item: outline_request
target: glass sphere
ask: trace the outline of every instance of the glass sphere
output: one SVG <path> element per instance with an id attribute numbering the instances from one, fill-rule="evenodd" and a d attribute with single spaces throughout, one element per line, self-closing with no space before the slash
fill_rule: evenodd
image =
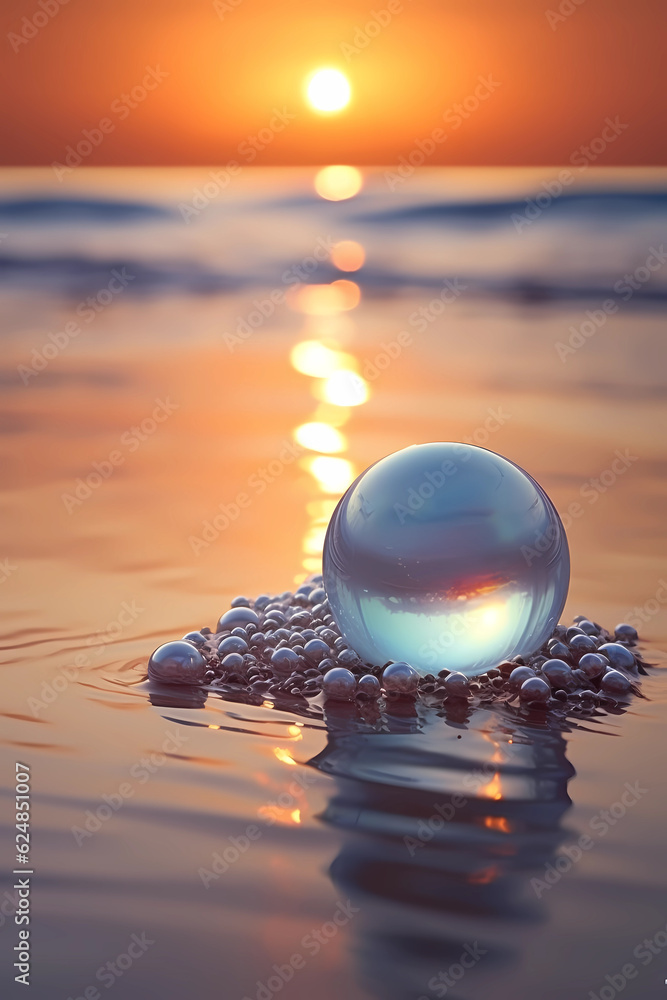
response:
<path id="1" fill-rule="evenodd" d="M 333 616 L 345 640 L 367 662 L 379 665 L 389 660 L 405 660 L 423 675 L 445 668 L 475 676 L 513 655 L 534 653 L 551 634 L 563 608 L 569 584 L 569 554 L 565 532 L 555 508 L 542 488 L 517 465 L 483 448 L 453 443 L 431 443 L 408 447 L 373 464 L 349 487 L 333 514 L 325 540 L 323 563 L 324 584 Z"/>

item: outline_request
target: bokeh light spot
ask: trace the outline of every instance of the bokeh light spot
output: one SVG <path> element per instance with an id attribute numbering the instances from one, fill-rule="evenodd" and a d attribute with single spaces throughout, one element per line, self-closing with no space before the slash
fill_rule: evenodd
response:
<path id="1" fill-rule="evenodd" d="M 326 423 L 312 422 L 299 426 L 295 432 L 295 440 L 304 447 L 314 451 L 329 453 L 344 451 L 347 446 L 346 438 L 342 433 Z"/>
<path id="2" fill-rule="evenodd" d="M 355 372 L 347 369 L 342 369 L 335 372 L 327 378 L 321 390 L 321 397 L 324 401 L 341 406 L 360 406 L 369 399 L 369 388 L 367 382 Z"/>
<path id="3" fill-rule="evenodd" d="M 319 170 L 315 177 L 314 185 L 317 193 L 324 199 L 334 201 L 349 199 L 357 194 L 361 190 L 363 179 L 361 172 L 356 167 L 345 165 L 330 165 Z"/>
<path id="4" fill-rule="evenodd" d="M 314 457 L 306 459 L 303 464 L 316 480 L 323 492 L 333 494 L 340 494 L 345 491 L 355 477 L 354 467 L 350 461 L 337 457 L 319 455 Z"/>
<path id="5" fill-rule="evenodd" d="M 292 290 L 287 299 L 288 305 L 294 310 L 311 315 L 330 315 L 343 311 L 348 311 L 356 307 L 360 300 L 360 289 L 356 283 L 346 279 L 339 279 L 329 284 L 306 284 Z"/>
<path id="6" fill-rule="evenodd" d="M 296 344 L 291 351 L 290 360 L 293 367 L 302 374 L 318 378 L 327 378 L 335 371 L 346 368 L 356 364 L 355 359 L 349 354 L 335 350 L 316 340 L 306 340 Z"/>
<path id="7" fill-rule="evenodd" d="M 362 246 L 358 242 L 351 240 L 347 240 L 337 243 L 333 248 L 331 254 L 331 260 L 335 267 L 343 271 L 349 272 L 358 270 L 363 266 L 365 259 L 365 252 Z"/>

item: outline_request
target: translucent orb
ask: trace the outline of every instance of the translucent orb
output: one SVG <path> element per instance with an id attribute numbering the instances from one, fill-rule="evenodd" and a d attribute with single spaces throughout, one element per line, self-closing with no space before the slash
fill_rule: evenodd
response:
<path id="1" fill-rule="evenodd" d="M 552 632 L 565 603 L 569 580 L 569 554 L 564 528 L 547 494 L 529 475 L 513 463 L 486 449 L 454 443 L 432 443 L 409 447 L 375 463 L 350 486 L 334 512 L 325 539 L 323 568 L 324 584 L 334 619 L 347 642 L 366 662 L 381 664 L 389 660 L 404 660 L 424 675 L 445 668 L 474 676 L 512 656 L 535 652 Z"/>

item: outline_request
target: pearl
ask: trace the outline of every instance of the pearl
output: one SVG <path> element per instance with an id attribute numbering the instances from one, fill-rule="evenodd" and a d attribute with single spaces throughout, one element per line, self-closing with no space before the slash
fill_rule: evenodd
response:
<path id="1" fill-rule="evenodd" d="M 330 655 L 330 648 L 325 642 L 318 638 L 313 638 L 306 642 L 304 649 L 305 655 L 309 662 L 316 663 Z"/>
<path id="2" fill-rule="evenodd" d="M 578 665 L 580 670 L 582 670 L 589 678 L 593 679 L 599 676 L 603 671 L 607 663 L 606 658 L 596 653 L 586 653 L 581 658 Z"/>
<path id="3" fill-rule="evenodd" d="M 228 653 L 243 653 L 247 652 L 249 648 L 247 642 L 238 636 L 231 635 L 222 639 L 217 648 L 218 654 L 221 658 L 225 657 Z"/>
<path id="4" fill-rule="evenodd" d="M 528 666 L 518 666 L 510 673 L 509 680 L 510 689 L 518 690 L 526 680 L 535 676 L 535 672 Z"/>
<path id="5" fill-rule="evenodd" d="M 367 700 L 375 700 L 380 696 L 381 688 L 378 678 L 371 674 L 365 674 L 359 680 L 357 686 L 357 694 Z"/>
<path id="6" fill-rule="evenodd" d="M 383 685 L 388 694 L 403 695 L 415 695 L 418 689 L 419 679 L 419 675 L 415 669 L 409 664 L 403 661 L 398 661 L 387 666 L 383 672 L 382 679 Z"/>
<path id="7" fill-rule="evenodd" d="M 356 681 L 354 676 L 348 669 L 341 667 L 335 667 L 326 673 L 322 681 L 322 690 L 326 698 L 330 698 L 336 700 L 349 701 L 353 699 L 356 687 Z"/>
<path id="8" fill-rule="evenodd" d="M 527 703 L 531 703 L 546 704 L 550 698 L 551 690 L 548 684 L 542 678 L 534 677 L 526 680 L 522 685 L 519 692 L 520 700 Z"/>
<path id="9" fill-rule="evenodd" d="M 245 665 L 244 657 L 240 653 L 234 652 L 230 652 L 221 660 L 221 666 L 224 671 L 237 673 L 238 672 L 243 672 Z"/>
<path id="10" fill-rule="evenodd" d="M 637 641 L 638 637 L 638 632 L 634 627 L 628 624 L 622 623 L 616 626 L 614 632 L 616 638 L 631 642 Z"/>
<path id="11" fill-rule="evenodd" d="M 444 687 L 447 694 L 451 696 L 460 697 L 468 697 L 469 693 L 469 680 L 467 676 L 460 672 L 451 672 L 444 680 Z"/>
<path id="12" fill-rule="evenodd" d="M 359 655 L 353 650 L 348 648 L 340 651 L 337 655 L 337 659 L 340 664 L 349 667 L 360 665 L 361 661 Z"/>
<path id="13" fill-rule="evenodd" d="M 193 631 L 188 633 L 184 636 L 182 641 L 187 641 L 198 647 L 204 645 L 207 641 L 207 637 L 198 631 Z"/>
<path id="14" fill-rule="evenodd" d="M 291 648 L 286 647 L 277 649 L 272 653 L 270 660 L 271 664 L 278 674 L 288 675 L 297 667 L 300 661 L 299 655 Z"/>
<path id="15" fill-rule="evenodd" d="M 636 670 L 636 663 L 634 655 L 628 648 L 618 643 L 606 643 L 599 647 L 599 652 L 607 657 L 613 668 L 622 668 L 628 670 Z"/>
<path id="16" fill-rule="evenodd" d="M 591 636 L 584 634 L 573 636 L 569 644 L 570 648 L 575 654 L 577 656 L 581 656 L 586 653 L 593 652 L 597 649 L 596 643 Z"/>
<path id="17" fill-rule="evenodd" d="M 631 684 L 628 678 L 620 672 L 612 669 L 603 676 L 601 684 L 601 690 L 612 695 L 622 695 L 631 692 Z"/>
<path id="18" fill-rule="evenodd" d="M 576 685 L 571 667 L 566 663 L 559 659 L 550 659 L 543 664 L 541 669 L 543 674 L 554 689 L 572 690 Z"/>
<path id="19" fill-rule="evenodd" d="M 255 625 L 259 625 L 259 618 L 255 611 L 247 607 L 237 607 L 229 610 L 222 615 L 218 622 L 217 631 L 219 632 L 239 626 L 243 626 L 250 623 Z"/>
<path id="20" fill-rule="evenodd" d="M 168 684 L 180 684 L 198 685 L 204 682 L 206 670 L 206 660 L 190 641 L 178 640 L 165 643 L 157 648 L 151 656 L 148 665 L 148 676 L 152 680 Z"/>

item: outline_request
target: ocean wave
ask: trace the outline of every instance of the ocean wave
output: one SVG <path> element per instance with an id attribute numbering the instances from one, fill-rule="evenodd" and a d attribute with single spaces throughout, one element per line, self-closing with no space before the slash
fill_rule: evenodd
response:
<path id="1" fill-rule="evenodd" d="M 141 222 L 145 220 L 169 220 L 178 216 L 174 210 L 154 203 L 103 198 L 74 198 L 54 197 L 45 195 L 26 198 L 0 199 L 0 220 L 22 223 L 69 223 L 73 222 L 116 223 Z"/>
<path id="2" fill-rule="evenodd" d="M 215 269 L 195 260 L 145 259 L 126 257 L 93 258 L 79 255 L 28 256 L 30 255 L 0 255 L 0 287 L 36 290 L 68 296 L 80 296 L 103 289 L 116 274 L 126 275 L 126 294 L 137 295 L 189 294 L 194 296 L 231 293 L 246 290 L 256 293 L 275 288 L 288 292 L 294 285 L 281 283 L 281 272 L 288 262 L 282 262 L 275 271 L 268 269 L 236 274 Z M 618 295 L 614 288 L 618 275 L 585 277 L 560 275 L 552 279 L 525 273 L 493 274 L 436 274 L 378 266 L 366 267 L 355 273 L 354 278 L 366 296 L 385 298 L 416 290 L 441 292 L 448 282 L 455 281 L 461 297 L 471 299 L 491 298 L 508 300 L 530 305 L 565 303 L 597 303 Z M 667 284 L 653 282 L 638 286 L 623 308 L 635 308 L 663 304 L 667 299 Z M 330 264 L 321 264 L 316 275 L 307 280 L 313 283 L 330 282 L 342 276 Z"/>
<path id="3" fill-rule="evenodd" d="M 445 222 L 462 225 L 508 223 L 513 214 L 524 214 L 529 203 L 534 202 L 535 198 L 549 193 L 546 187 L 541 188 L 522 199 L 459 201 L 440 201 L 405 205 L 389 210 L 385 208 L 374 212 L 362 212 L 356 215 L 357 221 L 373 224 L 418 223 L 438 223 Z M 546 205 L 550 217 L 567 215 L 569 219 L 576 216 L 589 223 L 592 216 L 604 217 L 610 220 L 646 213 L 667 212 L 667 191 L 591 190 L 576 192 L 565 192 L 559 195 L 551 196 Z M 539 210 L 545 210 L 537 203 Z"/>

